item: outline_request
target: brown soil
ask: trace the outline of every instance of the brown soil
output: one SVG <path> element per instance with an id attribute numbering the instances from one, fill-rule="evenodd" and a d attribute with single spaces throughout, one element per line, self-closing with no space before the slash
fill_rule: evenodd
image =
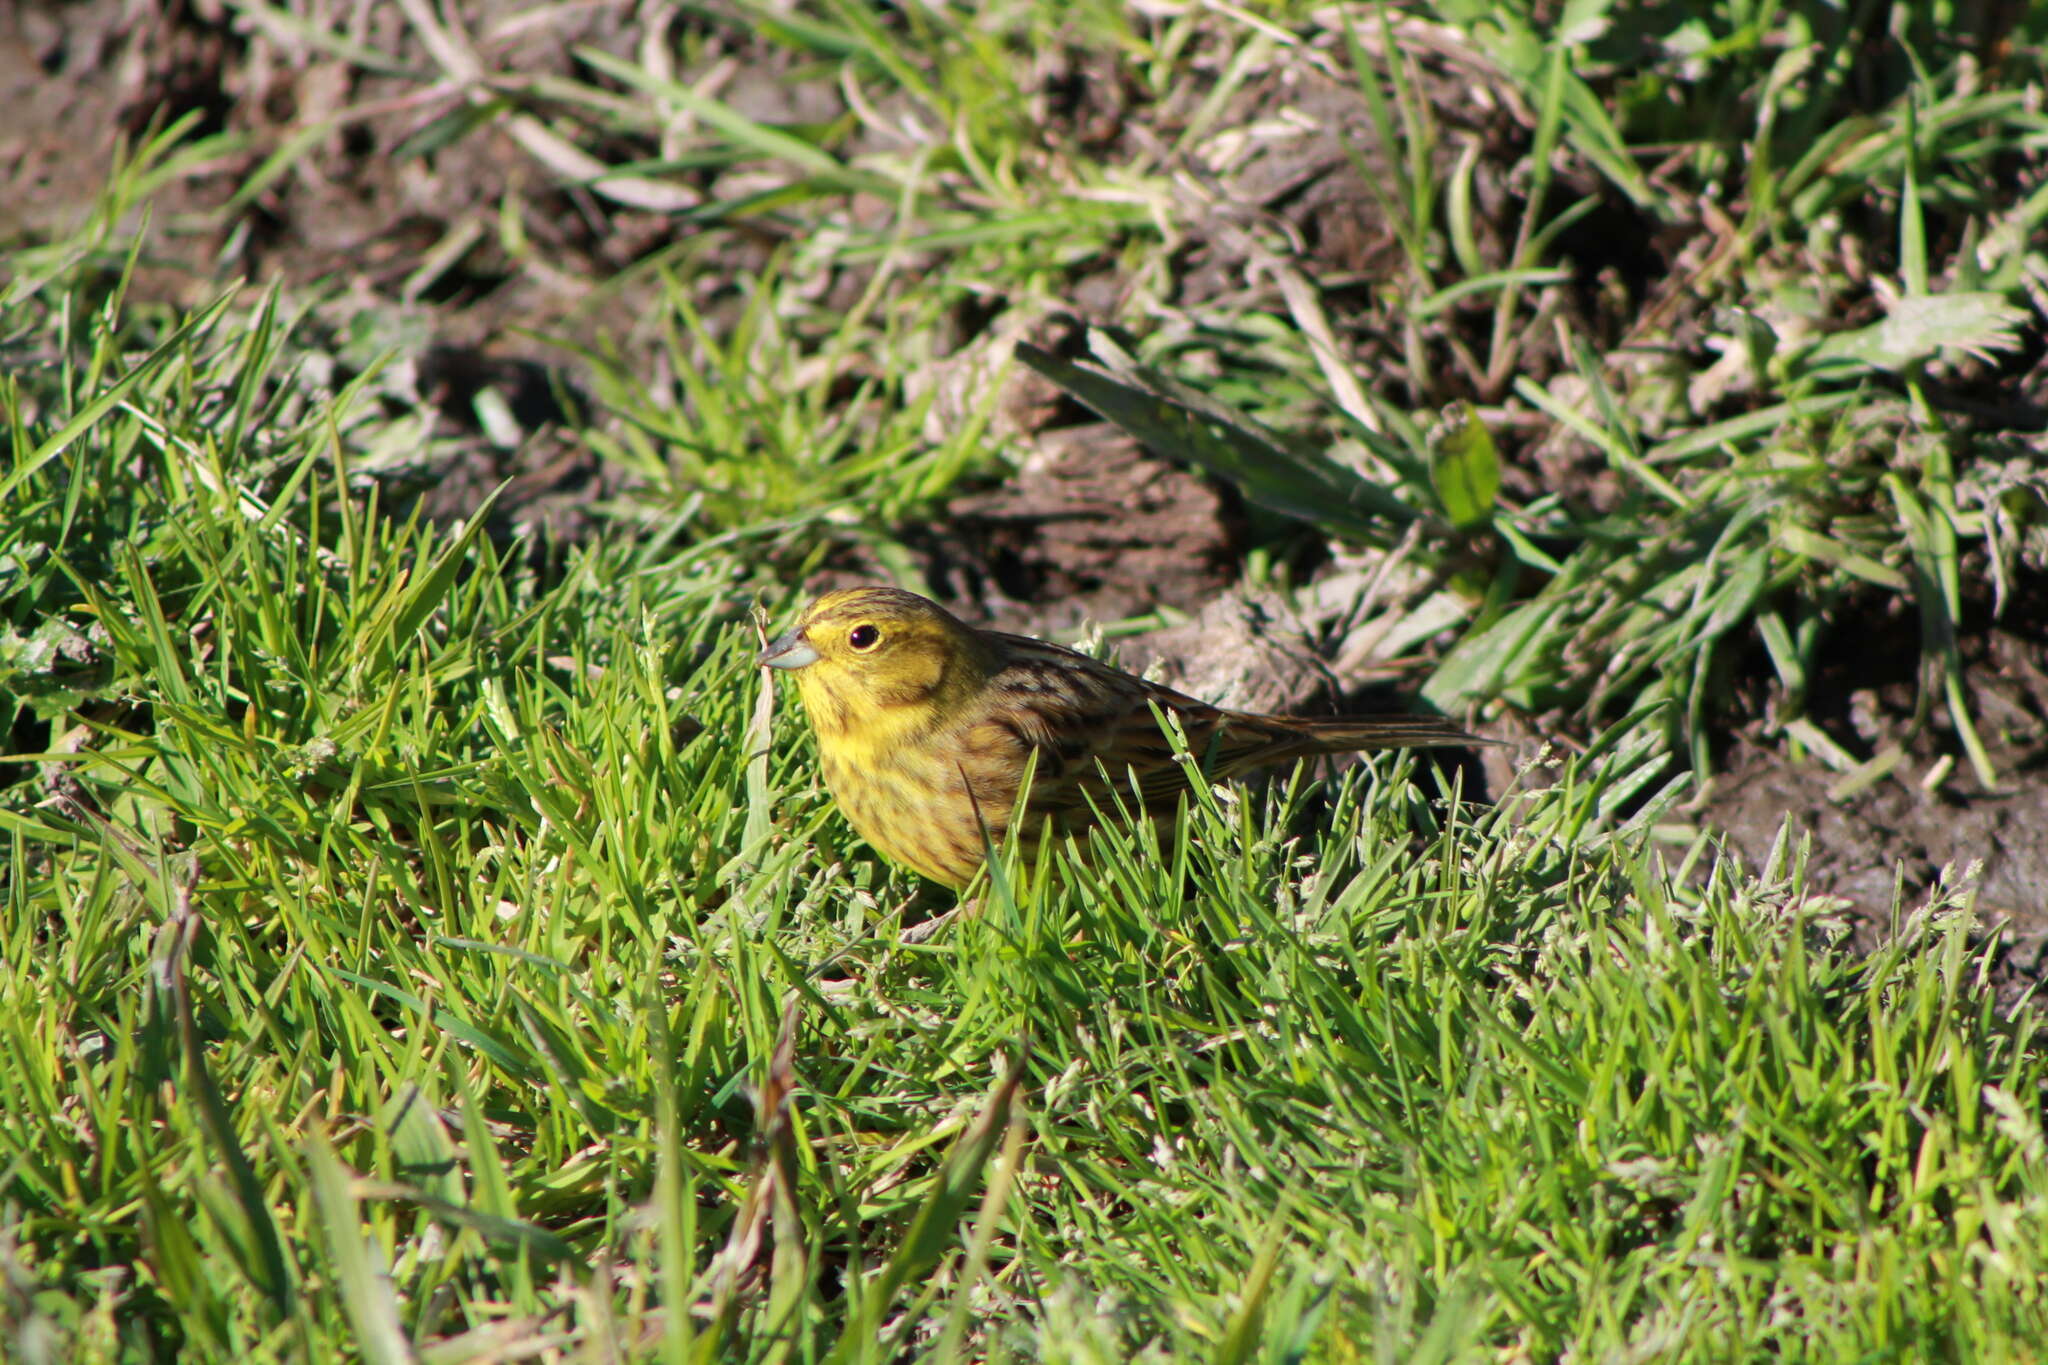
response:
<path id="1" fill-rule="evenodd" d="M 1965 701 L 1995 777 L 1987 786 L 1969 762 L 1938 679 L 1918 677 L 1919 624 L 1893 610 L 1848 611 L 1829 633 L 1836 647 L 1813 687 L 1813 717 L 1844 757 L 1866 762 L 1895 750 L 1897 765 L 1872 779 L 1807 756 L 1794 761 L 1783 738 L 1761 743 L 1756 726 L 1736 737 L 1698 805 L 1701 817 L 1753 866 L 1762 865 L 1783 828 L 1811 842 L 1808 885 L 1846 901 L 1864 938 L 1883 933 L 1927 899 L 1936 886 L 1974 878 L 1980 916 L 1999 927 L 2009 946 L 1999 966 L 2004 985 L 2036 981 L 2048 966 L 2048 679 L 2048 579 L 2029 574 L 2015 583 L 2001 612 L 1988 597 L 1967 603 L 1960 644 Z M 1978 563 L 1974 582 L 1989 577 Z"/>

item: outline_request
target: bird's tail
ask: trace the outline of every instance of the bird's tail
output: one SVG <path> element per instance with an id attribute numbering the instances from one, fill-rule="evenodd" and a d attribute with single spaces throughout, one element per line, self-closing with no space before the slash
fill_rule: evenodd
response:
<path id="1" fill-rule="evenodd" d="M 1332 753 L 1397 748 L 1447 747 L 1491 744 L 1496 742 L 1468 732 L 1451 721 L 1440 717 L 1397 714 L 1326 718 L 1289 718 L 1281 723 L 1308 742 L 1308 751 Z"/>

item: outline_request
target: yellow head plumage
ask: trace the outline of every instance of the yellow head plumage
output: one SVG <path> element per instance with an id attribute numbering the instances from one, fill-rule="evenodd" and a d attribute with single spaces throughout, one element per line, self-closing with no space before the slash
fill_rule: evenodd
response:
<path id="1" fill-rule="evenodd" d="M 878 746 L 947 716 L 982 687 L 994 660 L 977 632 L 928 599 L 892 587 L 864 587 L 827 593 L 812 603 L 794 628 L 773 641 L 760 655 L 763 665 L 795 672 L 801 698 L 822 739 L 843 740 L 862 733 Z"/>

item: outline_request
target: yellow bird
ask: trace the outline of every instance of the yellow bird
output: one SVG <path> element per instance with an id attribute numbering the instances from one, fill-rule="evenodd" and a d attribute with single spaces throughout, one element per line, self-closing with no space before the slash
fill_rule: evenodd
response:
<path id="1" fill-rule="evenodd" d="M 965 888 L 984 861 L 984 835 L 999 845 L 1018 818 L 1018 791 L 1035 757 L 1019 838 L 1028 855 L 1045 831 L 1081 831 L 1135 792 L 1148 814 L 1170 817 L 1189 780 L 1155 711 L 1174 719 L 1210 779 L 1227 777 L 1304 756 L 1377 749 L 1487 743 L 1446 720 L 1400 714 L 1316 720 L 1221 709 L 1045 641 L 973 628 L 922 596 L 880 585 L 832 592 L 810 603 L 795 628 L 773 640 L 759 656 L 763 666 L 791 672 L 817 737 L 826 784 L 854 828 L 885 857 L 952 888 Z"/>

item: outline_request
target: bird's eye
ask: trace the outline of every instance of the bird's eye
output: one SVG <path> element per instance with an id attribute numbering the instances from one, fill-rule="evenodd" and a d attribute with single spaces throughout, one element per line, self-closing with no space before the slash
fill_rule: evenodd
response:
<path id="1" fill-rule="evenodd" d="M 874 625 L 864 624 L 854 628 L 848 638 L 850 646 L 858 651 L 865 651 L 873 648 L 881 638 L 880 632 Z"/>

